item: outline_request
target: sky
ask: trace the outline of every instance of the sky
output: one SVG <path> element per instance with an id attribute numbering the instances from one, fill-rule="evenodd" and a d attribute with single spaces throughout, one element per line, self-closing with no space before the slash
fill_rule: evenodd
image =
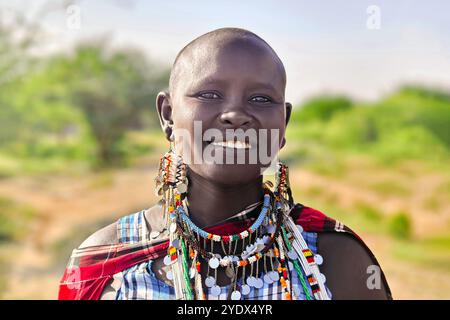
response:
<path id="1" fill-rule="evenodd" d="M 168 0 L 164 1 L 120 0 L 73 1 L 70 8 L 61 1 L 54 1 L 62 9 L 54 10 L 43 6 L 50 1 L 40 0 L 0 1 L 0 19 L 11 9 L 23 11 L 38 21 L 46 31 L 41 50 L 43 54 L 68 50 L 81 41 L 107 37 L 113 46 L 138 48 L 160 63 L 170 65 L 181 48 L 197 36 L 220 27 L 239 27 L 253 31 L 267 41 L 275 50 L 285 64 L 288 80 L 285 99 L 297 104 L 312 96 L 320 94 L 343 94 L 359 100 L 376 100 L 406 83 L 418 83 L 450 91 L 450 1 L 441 0 L 418 1 L 335 0 L 331 1 L 234 1 L 190 1 Z"/>

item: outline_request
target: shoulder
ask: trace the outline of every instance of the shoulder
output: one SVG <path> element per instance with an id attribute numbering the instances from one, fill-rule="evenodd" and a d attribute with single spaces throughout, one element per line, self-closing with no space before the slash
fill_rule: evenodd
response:
<path id="1" fill-rule="evenodd" d="M 114 222 L 107 226 L 102 228 L 102 229 L 96 231 L 83 241 L 79 247 L 80 249 L 95 246 L 99 246 L 104 245 L 113 244 L 117 242 L 117 222 Z"/>
<path id="2" fill-rule="evenodd" d="M 324 232 L 318 234 L 317 244 L 318 246 L 318 252 L 323 256 L 323 263 L 320 268 L 322 273 L 326 276 L 327 284 L 333 295 L 333 299 L 390 299 L 390 291 L 382 271 L 376 259 L 368 247 L 359 239 L 350 233 L 334 232 Z"/>
<path id="3" fill-rule="evenodd" d="M 372 252 L 358 235 L 349 228 L 340 222 L 326 215 L 322 212 L 316 209 L 299 204 L 296 204 L 292 211 L 291 215 L 295 222 L 303 227 L 305 231 L 313 232 L 317 232 L 317 247 L 318 251 L 322 256 L 324 261 L 320 268 L 321 272 L 326 276 L 327 284 L 331 291 L 334 299 L 391 299 L 391 295 L 389 287 L 383 272 L 377 260 Z"/>
<path id="4" fill-rule="evenodd" d="M 107 245 L 112 244 L 118 243 L 117 232 L 118 222 L 116 221 L 98 230 L 92 234 L 83 241 L 79 247 L 80 249 L 95 246 Z M 153 230 L 159 229 L 160 225 L 162 225 L 162 214 L 160 214 L 162 211 L 160 204 L 157 204 L 145 210 L 144 214 L 147 226 L 148 231 L 150 232 Z"/>

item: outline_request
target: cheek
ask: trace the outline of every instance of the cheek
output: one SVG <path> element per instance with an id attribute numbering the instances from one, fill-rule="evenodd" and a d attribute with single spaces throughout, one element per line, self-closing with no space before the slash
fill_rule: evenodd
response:
<path id="1" fill-rule="evenodd" d="M 286 128 L 285 121 L 285 116 L 284 111 L 280 108 L 281 109 L 271 110 L 259 118 L 259 120 L 263 129 L 267 129 L 270 133 L 270 131 L 274 131 L 277 130 L 280 144 L 284 136 Z"/>

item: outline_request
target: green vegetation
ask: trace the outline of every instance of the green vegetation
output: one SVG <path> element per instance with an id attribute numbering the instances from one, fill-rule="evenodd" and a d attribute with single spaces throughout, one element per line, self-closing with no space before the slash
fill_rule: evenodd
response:
<path id="1" fill-rule="evenodd" d="M 126 165 L 132 157 L 151 151 L 149 146 L 134 142 L 131 132 L 159 128 L 159 123 L 156 116 L 155 107 L 156 94 L 167 86 L 169 72 L 167 66 L 159 66 L 145 58 L 140 52 L 134 50 L 112 49 L 104 41 L 80 44 L 71 54 L 60 53 L 46 58 L 30 60 L 25 69 L 20 63 L 20 73 L 14 73 L 6 79 L 0 78 L 0 177 L 35 173 L 77 171 L 93 168 Z M 6 52 L 1 52 L 2 61 L 14 61 L 14 46 L 9 46 Z M 7 32 L 3 32 L 0 25 L 0 48 L 3 40 L 11 42 Z M 22 49 L 20 53 L 28 61 Z"/>
<path id="2" fill-rule="evenodd" d="M 17 241 L 24 237 L 27 233 L 34 218 L 36 218 L 37 214 L 33 209 L 27 206 L 21 205 L 16 203 L 12 200 L 0 196 L 0 243 L 5 242 L 13 241 Z"/>
<path id="3" fill-rule="evenodd" d="M 389 218 L 388 224 L 390 233 L 395 237 L 401 239 L 407 239 L 411 238 L 411 220 L 408 214 L 407 214 L 403 212 L 398 212 L 393 215 L 393 216 Z"/>
<path id="4" fill-rule="evenodd" d="M 292 148 L 286 150 L 286 155 L 289 159 L 311 164 L 323 163 L 323 159 L 327 159 L 329 154 L 333 154 L 337 158 L 360 154 L 369 156 L 384 165 L 396 163 L 406 160 L 417 160 L 433 163 L 441 163 L 447 161 L 450 157 L 450 102 L 449 95 L 440 91 L 418 87 L 406 86 L 377 103 L 352 103 L 348 99 L 340 97 L 315 98 L 294 109 L 291 122 L 287 131 L 289 142 L 294 142 Z"/>

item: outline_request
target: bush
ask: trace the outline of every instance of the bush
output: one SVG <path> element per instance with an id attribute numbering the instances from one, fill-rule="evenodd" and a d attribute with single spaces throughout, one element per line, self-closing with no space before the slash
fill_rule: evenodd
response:
<path id="1" fill-rule="evenodd" d="M 397 238 L 402 239 L 409 239 L 411 236 L 412 231 L 411 220 L 408 214 L 404 212 L 398 212 L 389 218 L 388 223 L 388 229 L 391 235 L 392 235 Z"/>
<path id="2" fill-rule="evenodd" d="M 324 121 L 328 120 L 337 112 L 350 109 L 352 106 L 352 102 L 348 98 L 340 96 L 324 96 L 311 99 L 302 106 L 294 110 L 292 117 L 294 121 L 299 121 L 302 123 L 318 120 L 320 121 Z"/>

